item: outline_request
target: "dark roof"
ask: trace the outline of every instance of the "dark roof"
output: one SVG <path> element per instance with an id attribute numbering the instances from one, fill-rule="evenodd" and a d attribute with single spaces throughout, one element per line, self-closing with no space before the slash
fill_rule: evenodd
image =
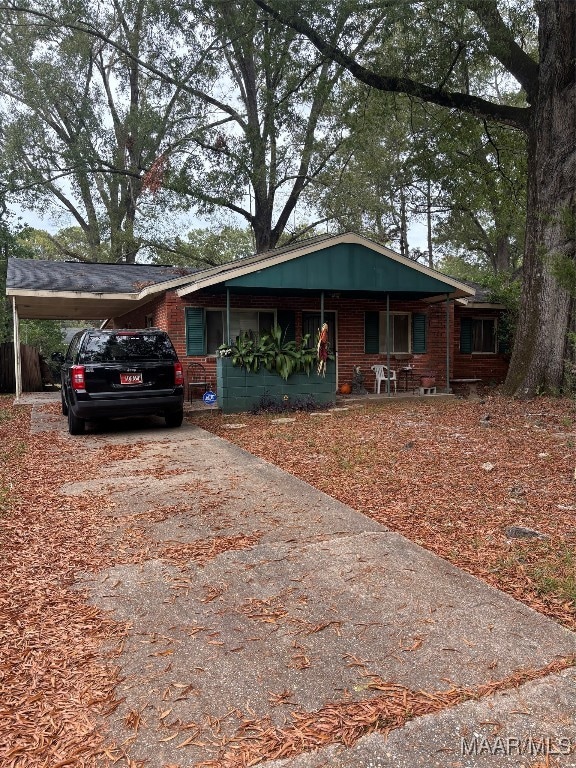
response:
<path id="1" fill-rule="evenodd" d="M 467 285 L 475 291 L 475 296 L 469 300 L 476 304 L 483 303 L 493 303 L 491 296 L 491 289 L 471 281 L 458 278 L 453 278 L 458 280 L 465 285 Z"/>
<path id="2" fill-rule="evenodd" d="M 8 258 L 8 265 L 6 287 L 23 290 L 42 291 L 75 291 L 97 293 L 137 293 L 147 286 L 162 283 L 192 274 L 198 270 L 192 268 L 135 264 L 90 263 Z"/>

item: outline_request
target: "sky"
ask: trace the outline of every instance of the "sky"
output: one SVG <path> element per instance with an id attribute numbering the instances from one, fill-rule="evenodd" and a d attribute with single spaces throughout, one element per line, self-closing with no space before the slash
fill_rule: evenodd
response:
<path id="1" fill-rule="evenodd" d="M 36 229 L 42 229 L 52 234 L 54 234 L 64 226 L 62 222 L 56 223 L 48 217 L 42 217 L 31 211 L 25 210 L 16 204 L 9 204 L 8 208 L 20 219 L 20 223 L 24 224 Z M 418 248 L 422 250 L 427 250 L 427 233 L 425 224 L 421 222 L 413 222 L 409 229 L 408 238 L 410 248 Z M 183 225 L 181 236 L 185 237 L 188 231 L 192 228 L 208 228 L 215 222 L 197 217 L 187 218 L 187 223 Z M 244 222 L 240 222 L 239 226 L 244 226 Z"/>

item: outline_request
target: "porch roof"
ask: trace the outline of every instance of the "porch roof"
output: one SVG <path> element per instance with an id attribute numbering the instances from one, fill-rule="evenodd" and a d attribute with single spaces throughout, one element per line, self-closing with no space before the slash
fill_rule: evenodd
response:
<path id="1" fill-rule="evenodd" d="M 447 294 L 452 298 L 474 297 L 475 291 L 470 286 L 404 257 L 379 244 L 353 233 L 347 233 L 339 236 L 314 238 L 296 246 L 278 249 L 192 274 L 188 282 L 177 291 L 181 297 L 206 288 L 231 288 L 244 293 L 321 291 L 354 294 L 379 293 L 407 299 L 417 298 L 432 301 L 443 300 Z"/>

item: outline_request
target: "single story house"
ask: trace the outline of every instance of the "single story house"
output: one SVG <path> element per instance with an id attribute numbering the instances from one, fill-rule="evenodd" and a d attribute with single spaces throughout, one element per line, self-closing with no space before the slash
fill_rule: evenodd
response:
<path id="1" fill-rule="evenodd" d="M 101 320 L 109 327 L 160 327 L 169 333 L 185 368 L 190 362 L 202 362 L 214 388 L 216 381 L 216 349 L 249 329 L 257 334 L 277 323 L 290 338 L 298 339 L 309 333 L 313 345 L 322 322 L 328 322 L 330 350 L 336 357 L 336 383 L 351 381 L 354 367 L 361 366 L 368 390 L 374 382 L 371 366 L 380 362 L 398 370 L 410 363 L 415 374 L 433 370 L 438 387 L 449 392 L 451 379 L 476 378 L 495 383 L 504 380 L 509 359 L 498 344 L 498 324 L 504 307 L 489 302 L 471 286 L 408 259 L 383 246 L 354 233 L 318 237 L 211 268 L 198 270 L 168 266 L 105 264 L 8 259 L 7 295 L 12 297 L 17 338 L 18 318 L 39 318 Z"/>

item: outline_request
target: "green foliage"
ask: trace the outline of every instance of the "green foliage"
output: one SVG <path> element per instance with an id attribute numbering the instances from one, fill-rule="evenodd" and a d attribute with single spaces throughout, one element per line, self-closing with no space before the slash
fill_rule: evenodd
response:
<path id="1" fill-rule="evenodd" d="M 562 287 L 571 294 L 571 296 L 576 297 L 576 262 L 573 255 L 557 255 L 553 257 L 552 268 L 552 272 Z"/>
<path id="2" fill-rule="evenodd" d="M 532 568 L 531 576 L 538 592 L 542 595 L 552 594 L 564 601 L 576 603 L 576 554 L 573 548 L 566 546 L 556 553 L 553 562 L 548 562 L 543 558 L 543 563 Z"/>
<path id="3" fill-rule="evenodd" d="M 48 359 L 53 352 L 65 352 L 64 337 L 64 333 L 60 322 L 49 320 L 22 320 L 20 323 L 20 337 L 21 343 L 37 348 L 40 354 L 44 357 Z"/>
<path id="4" fill-rule="evenodd" d="M 184 240 L 177 238 L 171 243 L 164 241 L 149 246 L 154 253 L 153 260 L 157 263 L 164 263 L 168 262 L 176 266 L 195 266 L 202 268 L 218 265 L 251 255 L 255 252 L 253 234 L 249 228 L 241 228 L 229 226 L 224 226 L 220 229 L 214 228 L 202 228 L 190 230 Z"/>
<path id="5" fill-rule="evenodd" d="M 256 340 L 252 332 L 247 332 L 237 339 L 233 346 L 223 345 L 218 349 L 222 356 L 230 355 L 233 366 L 244 367 L 249 371 L 257 372 L 262 366 L 271 372 L 275 372 L 285 380 L 294 373 L 305 373 L 309 375 L 316 361 L 316 351 L 306 346 L 309 340 L 309 335 L 305 335 L 300 343 L 285 340 L 285 335 L 279 326 L 275 325 L 270 331 L 263 334 Z"/>
<path id="6" fill-rule="evenodd" d="M 244 367 L 249 371 L 256 372 L 259 370 L 261 363 L 261 355 L 258 348 L 258 344 L 254 337 L 253 333 L 249 331 L 238 337 L 235 343 L 232 347 L 231 357 L 233 366 Z"/>
<path id="7" fill-rule="evenodd" d="M 295 341 L 286 341 L 280 326 L 276 325 L 267 333 L 262 334 L 260 341 L 260 346 L 263 364 L 266 369 L 279 374 L 285 381 L 293 373 L 305 373 L 309 375 L 316 360 L 316 351 L 308 348 L 309 334 L 305 335 L 299 344 Z"/>

